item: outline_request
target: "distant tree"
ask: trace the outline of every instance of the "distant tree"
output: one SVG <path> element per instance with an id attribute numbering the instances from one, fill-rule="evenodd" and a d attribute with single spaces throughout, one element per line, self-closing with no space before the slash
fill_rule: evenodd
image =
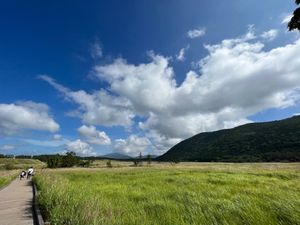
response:
<path id="1" fill-rule="evenodd" d="M 76 157 L 76 153 L 71 151 L 72 152 L 67 152 L 66 155 L 62 156 L 62 161 L 61 166 L 64 167 L 72 167 L 79 164 L 80 161 L 78 157 Z"/>
<path id="2" fill-rule="evenodd" d="M 25 159 L 29 159 L 33 157 L 29 155 L 18 155 L 14 157 L 16 158 Z"/>
<path id="3" fill-rule="evenodd" d="M 293 12 L 293 16 L 288 24 L 288 27 L 289 31 L 296 29 L 298 29 L 300 32 L 300 7 L 299 7 Z M 295 2 L 298 6 L 300 4 L 300 0 L 295 0 Z"/>
<path id="4" fill-rule="evenodd" d="M 148 154 L 147 157 L 147 162 L 149 166 L 151 163 L 151 161 L 152 159 L 150 154 Z"/>
<path id="5" fill-rule="evenodd" d="M 139 158 L 139 166 L 142 166 L 143 162 L 141 161 L 143 161 L 143 157 L 141 152 L 140 151 Z"/>
<path id="6" fill-rule="evenodd" d="M 133 161 L 133 166 L 137 167 L 139 164 L 139 159 L 138 158 L 134 158 Z"/>
<path id="7" fill-rule="evenodd" d="M 133 165 L 137 167 L 138 166 L 142 166 L 142 161 L 143 157 L 141 151 L 139 155 L 139 156 L 135 158 L 133 158 Z"/>
<path id="8" fill-rule="evenodd" d="M 112 160 L 108 160 L 106 163 L 106 165 L 108 168 L 112 168 L 113 167 L 111 161 Z"/>
<path id="9" fill-rule="evenodd" d="M 47 164 L 48 168 L 57 168 L 61 166 L 61 158 L 62 158 L 58 153 L 57 155 L 53 155 L 48 157 L 47 160 Z"/>
<path id="10" fill-rule="evenodd" d="M 180 159 L 176 158 L 173 158 L 168 162 L 173 166 L 180 163 Z"/>
<path id="11" fill-rule="evenodd" d="M 91 160 L 79 160 L 79 161 L 78 165 L 82 167 L 88 167 L 86 168 L 90 167 L 90 166 L 92 162 Z"/>

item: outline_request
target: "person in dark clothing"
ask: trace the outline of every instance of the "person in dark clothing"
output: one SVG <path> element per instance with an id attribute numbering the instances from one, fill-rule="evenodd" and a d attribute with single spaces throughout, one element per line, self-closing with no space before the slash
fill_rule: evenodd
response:
<path id="1" fill-rule="evenodd" d="M 26 177 L 26 171 L 24 169 L 20 174 L 19 176 L 20 180 Z"/>

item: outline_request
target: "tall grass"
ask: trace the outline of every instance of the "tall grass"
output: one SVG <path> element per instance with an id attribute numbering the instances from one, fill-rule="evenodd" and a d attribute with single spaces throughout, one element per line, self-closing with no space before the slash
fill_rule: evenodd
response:
<path id="1" fill-rule="evenodd" d="M 18 171 L 16 170 L 11 170 L 9 171 L 0 171 L 0 189 L 2 188 L 8 184 L 14 179 L 17 177 Z"/>
<path id="2" fill-rule="evenodd" d="M 40 191 L 39 200 L 44 214 L 52 224 L 79 225 L 108 224 L 148 225 L 161 224 L 168 225 L 191 224 L 259 224 L 300 224 L 300 176 L 297 169 L 282 170 L 278 166 L 276 171 L 252 168 L 242 169 L 223 169 L 217 170 L 210 165 L 206 168 L 143 168 L 111 169 L 76 171 L 65 171 L 45 172 L 34 178 Z"/>

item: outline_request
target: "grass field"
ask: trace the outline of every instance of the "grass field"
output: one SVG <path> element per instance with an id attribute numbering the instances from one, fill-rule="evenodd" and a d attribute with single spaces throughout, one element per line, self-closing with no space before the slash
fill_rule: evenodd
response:
<path id="1" fill-rule="evenodd" d="M 277 224 L 300 224 L 300 164 L 202 164 L 185 164 L 177 166 L 160 166 L 136 168 L 49 170 L 44 171 L 34 178 L 40 191 L 39 200 L 44 214 L 52 224 L 76 225 L 90 224 L 105 224 L 109 225 L 120 224 L 136 225 L 151 224 L 167 224 L 171 225 L 186 224 Z"/>

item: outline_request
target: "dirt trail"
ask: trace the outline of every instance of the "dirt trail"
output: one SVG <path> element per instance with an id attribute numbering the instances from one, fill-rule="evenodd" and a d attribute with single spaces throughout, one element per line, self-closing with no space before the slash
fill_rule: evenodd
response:
<path id="1" fill-rule="evenodd" d="M 31 181 L 15 179 L 11 184 L 0 191 L 0 225 L 34 225 L 33 219 L 32 206 L 32 201 L 33 197 Z"/>

